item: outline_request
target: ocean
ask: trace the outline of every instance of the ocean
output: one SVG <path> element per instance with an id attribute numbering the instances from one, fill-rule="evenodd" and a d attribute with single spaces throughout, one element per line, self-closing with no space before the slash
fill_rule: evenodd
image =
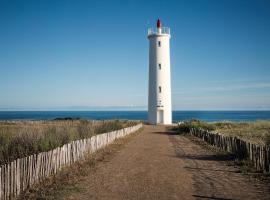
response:
<path id="1" fill-rule="evenodd" d="M 73 118 L 78 118 L 99 120 L 116 119 L 142 120 L 147 120 L 147 111 L 0 111 L 0 120 L 51 120 L 57 118 L 64 118 L 68 117 Z M 173 111 L 173 120 L 174 122 L 193 119 L 197 119 L 206 121 L 210 122 L 215 121 L 223 121 L 227 120 L 232 121 L 245 121 L 266 120 L 270 120 L 270 111 Z"/>

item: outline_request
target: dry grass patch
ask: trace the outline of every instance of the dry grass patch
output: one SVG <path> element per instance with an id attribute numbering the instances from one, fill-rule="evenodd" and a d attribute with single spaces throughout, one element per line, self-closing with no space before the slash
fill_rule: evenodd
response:
<path id="1" fill-rule="evenodd" d="M 237 123 L 229 122 L 214 123 L 215 129 L 215 131 L 231 136 L 236 136 L 250 142 L 259 144 L 264 145 L 270 145 L 270 121 L 257 121 L 253 122 L 241 122 Z"/>
<path id="2" fill-rule="evenodd" d="M 0 121 L 0 165 L 10 162 L 16 159 L 41 152 L 48 151 L 55 148 L 63 145 L 69 142 L 80 139 L 88 138 L 94 135 L 102 133 L 120 129 L 137 124 L 139 121 L 113 120 L 98 121 L 86 120 L 54 120 L 50 121 Z"/>
<path id="3" fill-rule="evenodd" d="M 226 135 L 235 137 L 235 136 L 247 141 L 258 144 L 263 145 L 270 145 L 270 121 L 265 121 L 267 120 L 262 121 L 246 122 L 232 122 L 228 121 L 220 122 L 207 122 L 196 120 L 192 120 L 182 124 L 178 127 L 178 131 L 181 132 L 186 132 L 188 131 L 190 127 L 201 128 L 202 128 L 206 130 L 217 132 Z"/>

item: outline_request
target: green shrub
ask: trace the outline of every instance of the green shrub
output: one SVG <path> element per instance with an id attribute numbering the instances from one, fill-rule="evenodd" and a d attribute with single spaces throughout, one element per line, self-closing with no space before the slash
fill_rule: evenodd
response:
<path id="1" fill-rule="evenodd" d="M 179 124 L 177 128 L 177 132 L 180 134 L 185 134 L 189 132 L 191 127 L 189 123 L 182 123 L 180 124 Z"/>
<path id="2" fill-rule="evenodd" d="M 213 125 L 213 124 L 198 120 L 192 119 L 194 120 L 190 120 L 188 123 L 190 124 L 190 127 L 196 128 L 200 128 L 210 131 L 215 130 L 215 125 Z"/>

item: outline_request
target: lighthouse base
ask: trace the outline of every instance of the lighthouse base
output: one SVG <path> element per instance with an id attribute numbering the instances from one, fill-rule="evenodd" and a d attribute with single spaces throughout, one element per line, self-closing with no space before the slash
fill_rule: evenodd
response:
<path id="1" fill-rule="evenodd" d="M 171 112 L 166 111 L 166 110 L 159 109 L 157 110 L 148 112 L 148 123 L 151 124 L 159 124 L 168 125 L 172 124 Z"/>
<path id="2" fill-rule="evenodd" d="M 163 118 L 164 114 L 163 110 L 158 110 L 157 113 L 157 123 L 159 124 L 163 124 L 164 122 L 164 116 Z"/>

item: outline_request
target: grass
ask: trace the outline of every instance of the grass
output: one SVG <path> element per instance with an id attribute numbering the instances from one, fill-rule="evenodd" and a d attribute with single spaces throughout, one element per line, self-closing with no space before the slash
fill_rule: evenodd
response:
<path id="1" fill-rule="evenodd" d="M 0 165 L 10 162 L 18 158 L 21 158 L 33 154 L 41 152 L 50 150 L 63 145 L 71 141 L 79 139 L 88 138 L 94 135 L 102 133 L 120 129 L 137 124 L 137 121 L 111 120 L 101 121 L 79 120 L 53 120 L 51 121 L 0 121 Z"/>
<path id="2" fill-rule="evenodd" d="M 216 132 L 221 133 L 225 135 L 231 136 L 235 136 L 247 141 L 257 144 L 264 145 L 270 145 L 270 121 L 266 121 L 243 122 L 232 122 L 228 121 L 218 122 L 210 122 L 210 123 L 202 121 L 196 120 L 191 120 L 181 124 L 178 128 L 178 131 L 183 133 L 188 131 L 190 127 L 201 128 L 207 130 Z"/>

